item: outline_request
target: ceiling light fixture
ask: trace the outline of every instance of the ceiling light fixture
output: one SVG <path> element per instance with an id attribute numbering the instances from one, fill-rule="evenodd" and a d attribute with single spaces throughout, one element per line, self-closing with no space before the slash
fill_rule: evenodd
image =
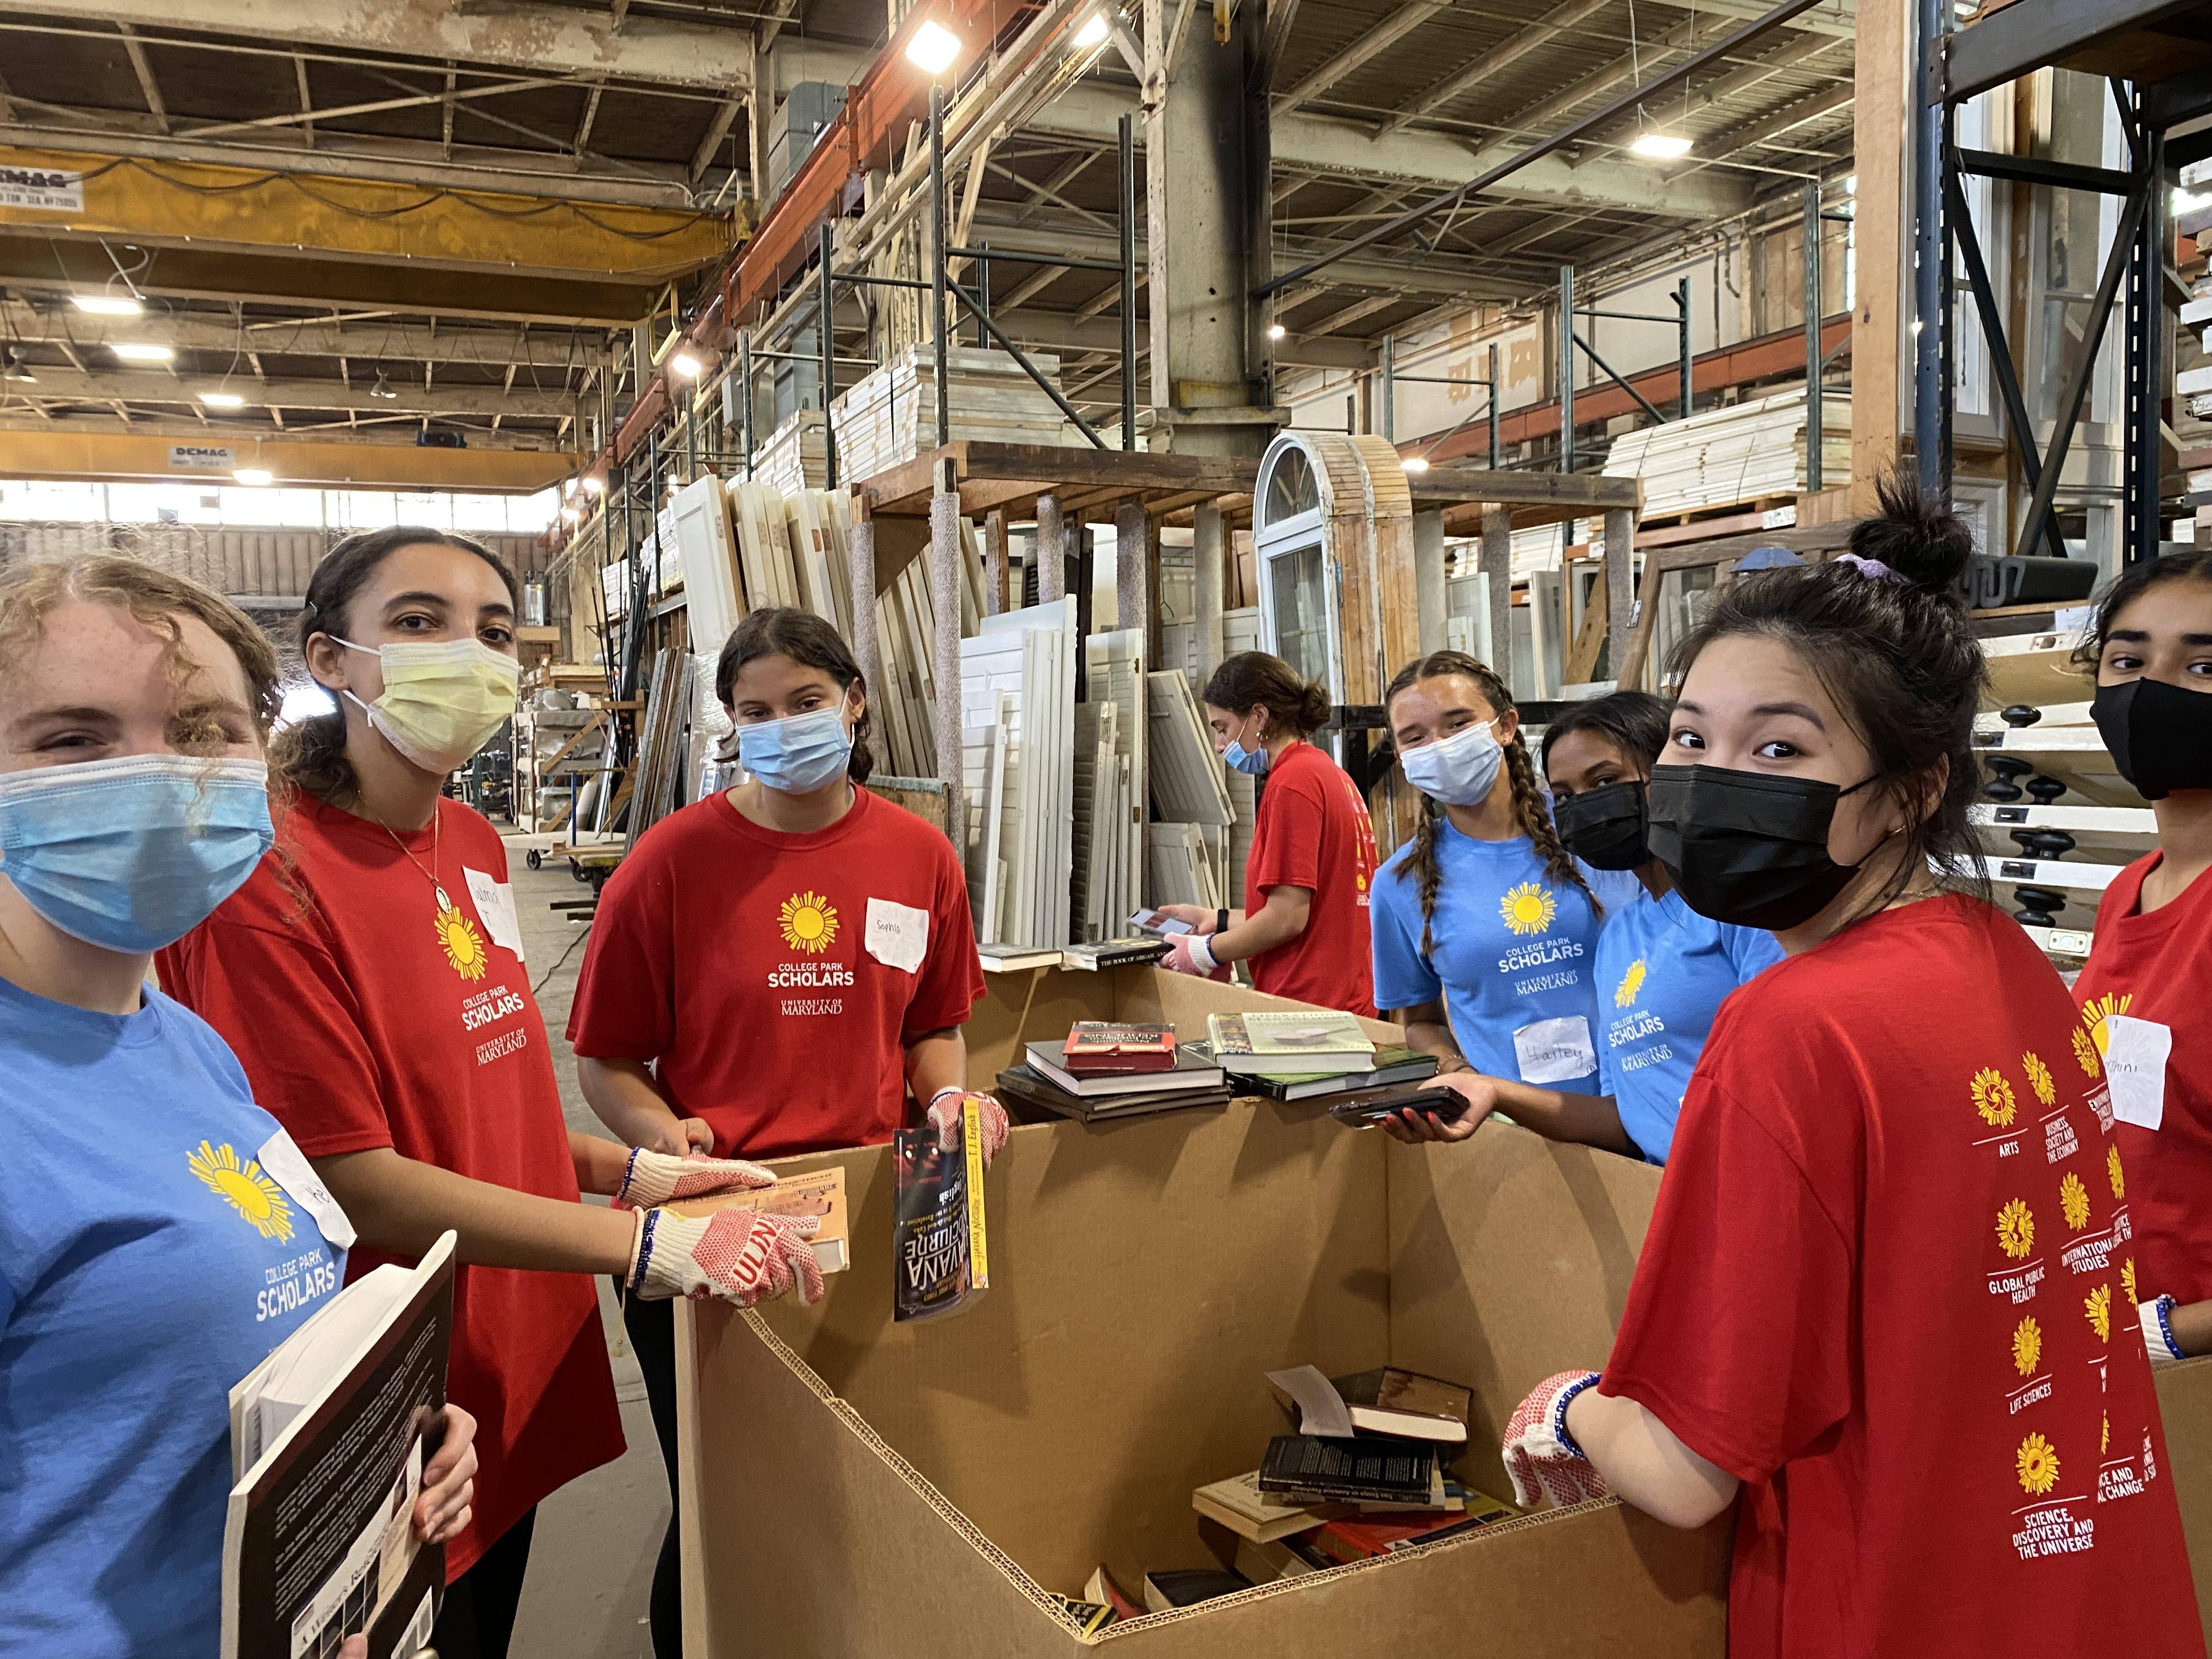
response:
<path id="1" fill-rule="evenodd" d="M 1079 50 L 1088 50 L 1103 45 L 1110 35 L 1110 26 L 1103 9 L 1091 13 L 1073 38 L 1073 44 Z"/>
<path id="2" fill-rule="evenodd" d="M 1272 340 L 1280 340 L 1285 337 L 1286 331 L 1285 325 L 1279 322 L 1270 324 L 1267 331 L 1267 337 Z"/>
<path id="3" fill-rule="evenodd" d="M 266 487 L 273 483 L 273 473 L 263 468 L 245 467 L 234 470 L 233 477 L 239 484 L 252 487 Z"/>
<path id="4" fill-rule="evenodd" d="M 582 487 L 587 494 L 596 496 L 604 492 L 605 486 L 605 479 L 596 475 L 591 475 L 585 477 L 582 482 Z"/>
<path id="5" fill-rule="evenodd" d="M 924 21 L 908 44 L 904 52 L 908 60 L 933 77 L 943 75 L 959 58 L 963 47 L 958 35 L 933 20 Z"/>
<path id="6" fill-rule="evenodd" d="M 167 345 L 146 343 L 123 342 L 112 343 L 110 348 L 119 359 L 133 362 L 161 363 L 173 361 L 174 355 L 173 349 Z"/>
<path id="7" fill-rule="evenodd" d="M 1424 473 L 1430 469 L 1430 462 L 1425 457 L 1419 455 L 1404 457 L 1401 463 L 1402 469 L 1408 473 Z"/>
<path id="8" fill-rule="evenodd" d="M 242 407 L 246 401 L 240 394 L 221 391 L 212 391 L 200 393 L 198 399 L 203 404 L 212 408 L 234 409 Z"/>
<path id="9" fill-rule="evenodd" d="M 669 367 L 673 373 L 685 379 L 696 378 L 702 372 L 703 365 L 700 359 L 688 351 L 678 351 L 670 359 Z"/>
<path id="10" fill-rule="evenodd" d="M 371 397 L 385 400 L 397 400 L 398 394 L 391 387 L 386 372 L 380 368 L 375 381 L 369 393 Z"/>
<path id="11" fill-rule="evenodd" d="M 70 296 L 73 303 L 79 311 L 93 315 L 132 317 L 143 314 L 144 306 L 135 297 L 98 295 L 75 294 Z"/>
<path id="12" fill-rule="evenodd" d="M 24 384 L 36 384 L 36 377 L 26 365 L 24 350 L 19 347 L 9 347 L 3 362 L 0 362 L 0 380 Z"/>
<path id="13" fill-rule="evenodd" d="M 1638 136 L 1630 146 L 1632 154 L 1646 159 L 1662 161 L 1678 160 L 1688 155 L 1693 147 L 1693 141 L 1688 137 L 1659 131 L 1647 131 Z"/>

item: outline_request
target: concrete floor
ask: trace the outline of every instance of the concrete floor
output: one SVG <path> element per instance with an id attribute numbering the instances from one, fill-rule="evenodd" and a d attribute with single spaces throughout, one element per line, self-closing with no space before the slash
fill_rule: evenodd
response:
<path id="1" fill-rule="evenodd" d="M 665 1477 L 652 1429 L 641 1375 L 624 1340 L 610 1284 L 599 1280 L 600 1300 L 629 1449 L 621 1459 L 574 1482 L 541 1504 L 512 1653 L 515 1659 L 651 1659 L 646 1615 L 653 1572 L 669 1511 Z M 520 843 L 510 837 L 510 865 L 527 959 L 545 1023 L 568 1125 L 586 1133 L 605 1133 L 581 1097 L 564 1031 L 585 947 L 578 939 L 584 927 L 550 908 L 555 902 L 589 898 L 590 888 L 574 883 L 565 865 L 550 860 L 538 872 L 526 868 Z"/>

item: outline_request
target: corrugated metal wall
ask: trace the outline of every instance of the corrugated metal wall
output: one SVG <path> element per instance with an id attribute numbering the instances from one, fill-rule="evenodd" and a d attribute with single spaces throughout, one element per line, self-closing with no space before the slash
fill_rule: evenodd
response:
<path id="1" fill-rule="evenodd" d="M 46 560 L 110 553 L 138 558 L 236 599 L 302 597 L 314 566 L 340 535 L 316 530 L 258 530 L 93 523 L 0 523 L 0 563 L 20 559 Z M 536 536 L 491 534 L 477 537 L 522 577 L 540 572 L 550 556 Z"/>

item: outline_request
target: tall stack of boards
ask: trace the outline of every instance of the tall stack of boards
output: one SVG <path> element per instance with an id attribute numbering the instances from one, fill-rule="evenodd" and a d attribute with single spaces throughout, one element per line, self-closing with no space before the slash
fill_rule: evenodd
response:
<path id="1" fill-rule="evenodd" d="M 1076 605 L 1073 597 L 982 619 L 978 633 L 961 641 L 961 699 L 969 831 L 966 866 L 980 943 L 1046 948 L 1076 942 L 1071 936 L 1075 830 Z"/>
<path id="2" fill-rule="evenodd" d="M 1639 428 L 1613 439 L 1602 470 L 1605 476 L 1638 477 L 1644 483 L 1643 520 L 1798 495 L 1809 488 L 1808 403 L 1802 388 L 1720 408 L 1687 419 Z M 1830 489 L 1850 481 L 1851 472 L 1850 394 L 1824 392 L 1821 404 L 1823 485 Z"/>
<path id="3" fill-rule="evenodd" d="M 936 369 L 933 349 L 912 346 L 862 379 L 833 401 L 830 417 L 842 479 L 862 481 L 936 448 Z M 1007 353 L 995 349 L 951 346 L 946 352 L 950 439 L 1055 447 L 1079 441 L 1049 395 Z M 1030 361 L 1045 380 L 1058 386 L 1059 359 L 1050 355 L 1031 354 Z"/>

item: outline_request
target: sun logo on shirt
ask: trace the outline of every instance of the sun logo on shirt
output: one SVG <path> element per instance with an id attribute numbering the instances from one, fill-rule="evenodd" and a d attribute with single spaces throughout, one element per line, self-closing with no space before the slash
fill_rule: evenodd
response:
<path id="1" fill-rule="evenodd" d="M 2078 1231 L 2088 1223 L 2090 1210 L 2090 1200 L 2086 1186 L 2075 1173 L 2069 1171 L 2062 1179 L 2060 1192 L 2063 1215 L 2069 1229 Z"/>
<path id="2" fill-rule="evenodd" d="M 2032 1214 L 2023 1200 L 2015 1197 L 2006 1203 L 2000 1211 L 1996 1224 L 1997 1239 L 2005 1255 L 2014 1260 L 2025 1259 L 2033 1249 L 2034 1225 Z"/>
<path id="3" fill-rule="evenodd" d="M 2108 1453 L 2111 1442 L 2109 1412 L 2104 1413 L 2100 1439 L 2100 1456 Z"/>
<path id="4" fill-rule="evenodd" d="M 1640 957 L 1631 963 L 1613 996 L 1616 1006 L 1624 1008 L 1632 1006 L 1636 1001 L 1647 975 L 1647 963 Z"/>
<path id="5" fill-rule="evenodd" d="M 2108 1180 L 2116 1201 L 2124 1199 L 2125 1182 L 2120 1157 L 2117 1146 L 2107 1148 L 2107 1168 Z"/>
<path id="6" fill-rule="evenodd" d="M 251 1158 L 242 1160 L 228 1142 L 218 1148 L 204 1139 L 197 1150 L 187 1154 L 188 1169 L 210 1189 L 226 1202 L 264 1237 L 289 1243 L 294 1231 L 291 1208 L 282 1188 Z"/>
<path id="7" fill-rule="evenodd" d="M 2138 1302 L 2136 1276 L 2131 1256 L 2124 1261 L 2121 1274 L 2122 1288 L 2127 1304 L 2130 1306 L 2137 1305 Z"/>
<path id="8" fill-rule="evenodd" d="M 836 937 L 839 925 L 837 911 L 823 896 L 810 890 L 787 897 L 779 909 L 778 924 L 787 947 L 816 956 L 830 947 Z"/>
<path id="9" fill-rule="evenodd" d="M 2043 1434 L 2031 1433 L 2020 1443 L 2015 1458 L 2016 1473 L 2022 1489 L 2033 1496 L 2041 1496 L 2051 1491 L 2058 1479 L 2059 1461 L 2054 1448 Z"/>
<path id="10" fill-rule="evenodd" d="M 1990 1126 L 2002 1128 L 2010 1124 L 2016 1115 L 2016 1098 L 2009 1082 L 1995 1067 L 1984 1067 L 1977 1072 L 1971 1079 L 1970 1091 L 1973 1105 L 1984 1121 Z"/>
<path id="11" fill-rule="evenodd" d="M 2084 1299 L 2084 1310 L 2089 1322 L 2101 1341 L 2110 1342 L 2112 1291 L 2110 1285 L 2100 1284 Z"/>
<path id="12" fill-rule="evenodd" d="M 2042 1106 L 2048 1108 L 2055 1104 L 2057 1097 L 2055 1081 L 2050 1067 L 2033 1051 L 2023 1054 L 2022 1061 L 2023 1069 L 2035 1097 Z"/>
<path id="13" fill-rule="evenodd" d="M 2013 1361 L 2019 1374 L 2025 1377 L 2033 1375 L 2039 1359 L 2042 1336 L 2039 1322 L 2032 1316 L 2025 1316 L 2016 1328 L 2012 1339 Z"/>
<path id="14" fill-rule="evenodd" d="M 1509 928 L 1515 935 L 1532 935 L 1547 931 L 1556 916 L 1557 904 L 1552 892 L 1530 881 L 1513 887 L 1500 899 L 1500 915 Z"/>
<path id="15" fill-rule="evenodd" d="M 2077 1060 L 2087 1075 L 2094 1079 L 2101 1074 L 2101 1060 L 2110 1042 L 2109 1018 L 2126 1012 L 2132 1001 L 2131 994 L 2108 994 L 2082 1004 L 2081 1025 L 2073 1032 L 2073 1046 Z"/>
<path id="16" fill-rule="evenodd" d="M 440 945 L 451 966 L 464 981 L 473 982 L 483 980 L 488 973 L 489 956 L 482 937 L 473 923 L 441 891 L 438 896 L 440 908 L 434 922 Z"/>

